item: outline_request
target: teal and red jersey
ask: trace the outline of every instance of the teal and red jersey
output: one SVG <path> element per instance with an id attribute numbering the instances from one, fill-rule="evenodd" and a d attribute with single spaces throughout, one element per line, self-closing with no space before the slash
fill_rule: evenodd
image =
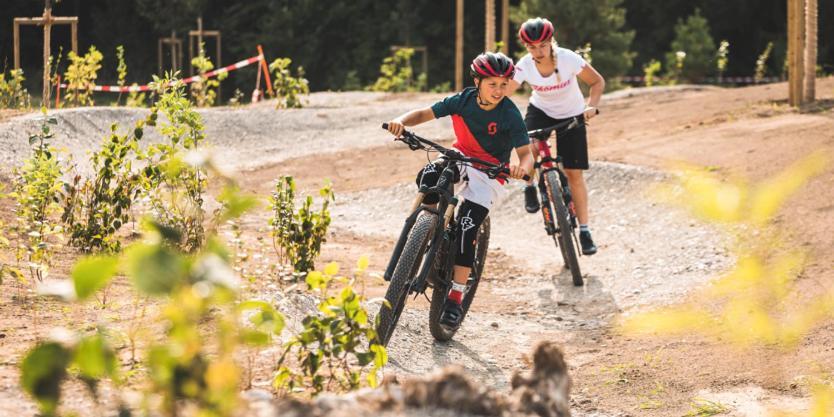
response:
<path id="1" fill-rule="evenodd" d="M 469 87 L 434 104 L 431 108 L 436 118 L 451 116 L 456 138 L 453 147 L 461 152 L 466 156 L 477 158 L 497 164 L 509 164 L 511 152 L 514 148 L 529 144 L 529 140 L 522 115 L 514 103 L 506 96 L 494 109 L 487 111 L 478 106 L 477 89 L 473 87 Z"/>

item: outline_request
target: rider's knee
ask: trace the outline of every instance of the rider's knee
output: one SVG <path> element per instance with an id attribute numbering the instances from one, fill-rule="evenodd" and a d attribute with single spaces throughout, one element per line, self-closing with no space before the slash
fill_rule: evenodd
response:
<path id="1" fill-rule="evenodd" d="M 480 227 L 488 215 L 489 209 L 465 199 L 458 210 L 458 217 L 457 240 L 460 243 L 456 249 L 455 265 L 472 268 L 475 257 L 475 248 Z"/>

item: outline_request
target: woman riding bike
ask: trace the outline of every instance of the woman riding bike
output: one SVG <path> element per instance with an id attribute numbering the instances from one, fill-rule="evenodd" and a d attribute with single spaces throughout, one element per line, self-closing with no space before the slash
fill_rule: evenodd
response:
<path id="1" fill-rule="evenodd" d="M 532 92 L 525 118 L 526 127 L 531 130 L 546 128 L 575 117 L 579 119 L 580 126 L 566 131 L 557 138 L 557 155 L 562 157 L 565 171 L 572 194 L 580 226 L 579 238 L 583 255 L 593 255 L 597 250 L 590 233 L 587 189 L 582 171 L 589 169 L 586 125 L 590 119 L 599 114 L 598 106 L 605 84 L 603 77 L 579 55 L 572 51 L 559 47 L 554 39 L 555 31 L 551 22 L 543 18 L 534 18 L 524 22 L 519 31 L 519 37 L 529 53 L 516 64 L 516 74 L 510 83 L 511 93 L 526 81 L 531 86 Z M 531 180 L 525 189 L 525 208 L 530 214 L 539 211 L 537 191 Z M 590 86 L 587 106 L 577 82 L 577 78 Z"/>
<path id="2" fill-rule="evenodd" d="M 456 139 L 452 147 L 464 155 L 497 164 L 508 165 L 511 177 L 521 179 L 533 172 L 533 160 L 524 122 L 518 109 L 513 102 L 506 97 L 515 68 L 512 60 L 503 54 L 487 52 L 478 56 L 471 62 L 470 73 L 474 80 L 474 87 L 468 87 L 461 92 L 443 99 L 430 107 L 412 110 L 387 123 L 389 132 L 398 137 L 402 136 L 405 126 L 414 126 L 440 117 L 451 116 Z M 441 317 L 441 324 L 455 329 L 459 326 L 463 315 L 461 304 L 467 288 L 466 284 L 473 265 L 477 232 L 492 206 L 504 192 L 502 178 L 491 179 L 481 170 L 459 166 L 458 196 L 464 200 L 457 210 L 461 219 L 457 239 L 461 243 L 455 250 L 454 280 Z M 429 163 L 418 174 L 416 184 L 436 185 L 440 174 L 435 163 Z M 425 196 L 423 203 L 429 205 L 438 203 L 437 194 Z M 519 159 L 519 165 L 509 165 L 510 155 L 514 148 Z"/>

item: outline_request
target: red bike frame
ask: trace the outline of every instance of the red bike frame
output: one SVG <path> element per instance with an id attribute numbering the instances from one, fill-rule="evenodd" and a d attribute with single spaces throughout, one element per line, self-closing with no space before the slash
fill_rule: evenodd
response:
<path id="1" fill-rule="evenodd" d="M 547 140 L 531 139 L 535 141 L 538 149 L 538 162 L 543 172 L 555 169 L 559 172 L 560 181 L 566 181 L 566 177 L 562 170 L 560 160 L 552 158 L 552 156 L 549 144 Z M 568 209 L 572 217 L 576 216 L 575 206 L 572 198 L 568 205 Z M 545 213 L 549 221 L 551 221 L 549 213 Z"/>

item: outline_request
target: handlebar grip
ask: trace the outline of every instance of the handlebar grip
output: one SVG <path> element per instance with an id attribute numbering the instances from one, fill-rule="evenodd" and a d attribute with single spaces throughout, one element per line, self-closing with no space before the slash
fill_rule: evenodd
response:
<path id="1" fill-rule="evenodd" d="M 525 174 L 522 178 L 524 181 L 530 181 L 531 177 L 530 176 Z"/>
<path id="2" fill-rule="evenodd" d="M 381 127 L 383 128 L 381 129 L 388 130 L 388 125 L 389 127 L 388 123 L 383 123 Z"/>

